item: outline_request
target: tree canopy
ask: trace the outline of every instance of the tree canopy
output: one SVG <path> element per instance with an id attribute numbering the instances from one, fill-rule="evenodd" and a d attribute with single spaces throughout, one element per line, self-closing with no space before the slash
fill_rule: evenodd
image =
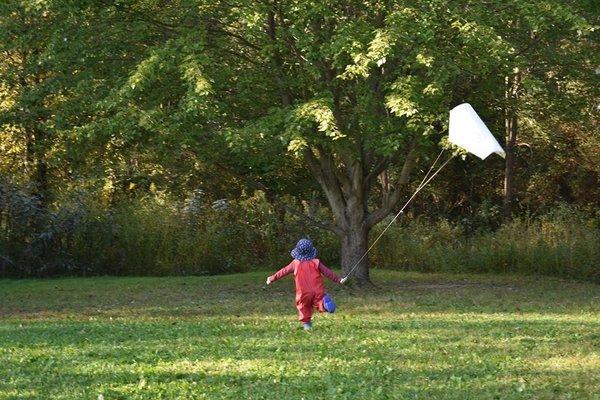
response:
<path id="1" fill-rule="evenodd" d="M 179 196 L 199 187 L 226 197 L 244 190 L 263 190 L 274 205 L 340 237 L 342 269 L 347 273 L 366 250 L 371 229 L 396 209 L 445 144 L 449 109 L 462 102 L 472 103 L 507 149 L 504 190 L 505 215 L 510 218 L 516 205 L 538 204 L 548 193 L 548 177 L 557 181 L 558 199 L 594 205 L 599 197 L 589 191 L 589 182 L 598 180 L 597 148 L 598 50 L 597 12 L 592 2 L 540 1 L 369 1 L 200 1 L 74 0 L 10 1 L 0 4 L 0 149 L 0 172 L 32 183 L 43 204 L 59 198 L 59 192 L 83 186 L 97 190 L 110 203 L 134 191 L 164 190 Z M 439 190 L 449 204 L 477 179 L 479 194 L 470 201 L 501 198 L 501 161 L 496 160 L 471 177 L 459 173 L 461 160 L 449 168 L 457 184 L 451 189 L 440 182 Z M 331 214 L 318 218 L 302 209 L 302 199 L 326 204 Z M 365 258 L 355 273 L 359 279 L 368 280 L 369 263 Z"/>

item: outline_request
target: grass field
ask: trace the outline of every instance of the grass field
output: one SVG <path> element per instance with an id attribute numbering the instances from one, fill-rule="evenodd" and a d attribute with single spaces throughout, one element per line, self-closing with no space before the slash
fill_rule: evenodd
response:
<path id="1" fill-rule="evenodd" d="M 332 315 L 316 315 L 312 332 L 301 331 L 293 304 L 292 280 L 288 277 L 265 290 L 260 289 L 266 273 L 211 277 L 143 278 L 103 278 L 9 281 L 0 281 L 0 399 L 177 399 L 589 399 L 600 399 L 600 286 L 552 279 L 486 275 L 479 276 L 402 273 L 376 270 L 373 274 L 377 288 L 367 292 L 329 285 L 340 311 Z"/>

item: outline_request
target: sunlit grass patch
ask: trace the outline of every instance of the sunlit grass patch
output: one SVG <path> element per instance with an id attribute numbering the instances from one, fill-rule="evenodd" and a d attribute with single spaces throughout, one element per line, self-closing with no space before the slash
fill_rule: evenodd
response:
<path id="1" fill-rule="evenodd" d="M 316 315 L 314 331 L 302 332 L 296 318 L 291 280 L 282 281 L 262 291 L 263 273 L 212 277 L 165 278 L 116 278 L 62 279 L 42 281 L 1 281 L 0 330 L 0 399 L 35 398 L 78 399 L 82 398 L 129 399 L 182 398 L 229 399 L 317 398 L 360 399 L 597 399 L 600 392 L 600 292 L 599 286 L 551 279 L 527 279 L 509 276 L 436 275 L 374 271 L 375 289 L 368 291 L 329 286 L 340 308 L 334 315 Z"/>

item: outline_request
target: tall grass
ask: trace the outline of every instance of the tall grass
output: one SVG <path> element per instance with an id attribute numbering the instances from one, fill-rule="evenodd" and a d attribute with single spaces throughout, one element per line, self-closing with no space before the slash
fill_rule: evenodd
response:
<path id="1" fill-rule="evenodd" d="M 469 234 L 465 234 L 460 226 L 444 220 L 435 222 L 413 221 L 401 227 L 396 226 L 388 231 L 374 249 L 372 259 L 373 264 L 388 268 L 423 271 L 456 272 L 489 272 L 533 274 L 549 275 L 600 282 L 600 233 L 596 221 L 553 215 L 539 218 L 517 219 L 493 231 L 484 230 Z"/>
<path id="2" fill-rule="evenodd" d="M 4 224 L 0 219 L 0 277 L 35 277 L 65 275 L 192 275 L 230 273 L 277 268 L 290 261 L 289 251 L 300 237 L 308 236 L 316 242 L 320 256 L 329 266 L 339 265 L 339 240 L 331 234 L 306 225 L 302 222 L 273 208 L 260 191 L 230 202 L 214 204 L 200 196 L 184 202 L 173 199 L 156 197 L 134 200 L 106 209 L 92 200 L 64 202 L 61 207 L 46 214 L 42 221 L 29 222 L 27 202 L 21 201 L 17 211 L 5 211 Z M 391 228 L 371 252 L 371 266 L 409 270 L 451 272 L 502 272 L 551 275 L 600 282 L 600 233 L 597 220 L 566 207 L 560 207 L 547 216 L 517 219 L 494 230 L 487 223 L 452 223 L 446 220 L 428 221 L 421 219 L 408 220 Z M 372 239 L 378 234 L 379 227 L 372 232 Z"/>
<path id="3" fill-rule="evenodd" d="M 288 215 L 283 218 L 265 199 L 261 192 L 215 208 L 209 202 L 190 209 L 181 202 L 170 199 L 147 198 L 135 200 L 107 209 L 94 204 L 77 203 L 74 207 L 67 206 L 52 212 L 38 230 L 32 229 L 0 232 L 0 277 L 35 277 L 65 275 L 196 275 L 230 273 L 283 267 L 290 260 L 289 252 L 299 238 L 309 236 L 322 245 L 321 253 L 329 258 L 327 249 L 333 249 L 337 255 L 337 246 L 330 234 L 304 224 Z"/>

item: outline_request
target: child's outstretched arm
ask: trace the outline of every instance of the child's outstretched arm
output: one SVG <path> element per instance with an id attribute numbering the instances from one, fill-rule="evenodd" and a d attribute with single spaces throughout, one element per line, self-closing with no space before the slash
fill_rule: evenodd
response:
<path id="1" fill-rule="evenodd" d="M 280 279 L 293 272 L 294 270 L 293 262 L 281 269 L 274 274 L 268 277 L 266 281 L 267 285 L 275 281 Z"/>
<path id="2" fill-rule="evenodd" d="M 322 262 L 319 262 L 319 269 L 322 275 L 326 276 L 326 277 L 334 282 L 339 283 L 341 283 L 341 279 L 331 270 L 325 266 Z"/>

